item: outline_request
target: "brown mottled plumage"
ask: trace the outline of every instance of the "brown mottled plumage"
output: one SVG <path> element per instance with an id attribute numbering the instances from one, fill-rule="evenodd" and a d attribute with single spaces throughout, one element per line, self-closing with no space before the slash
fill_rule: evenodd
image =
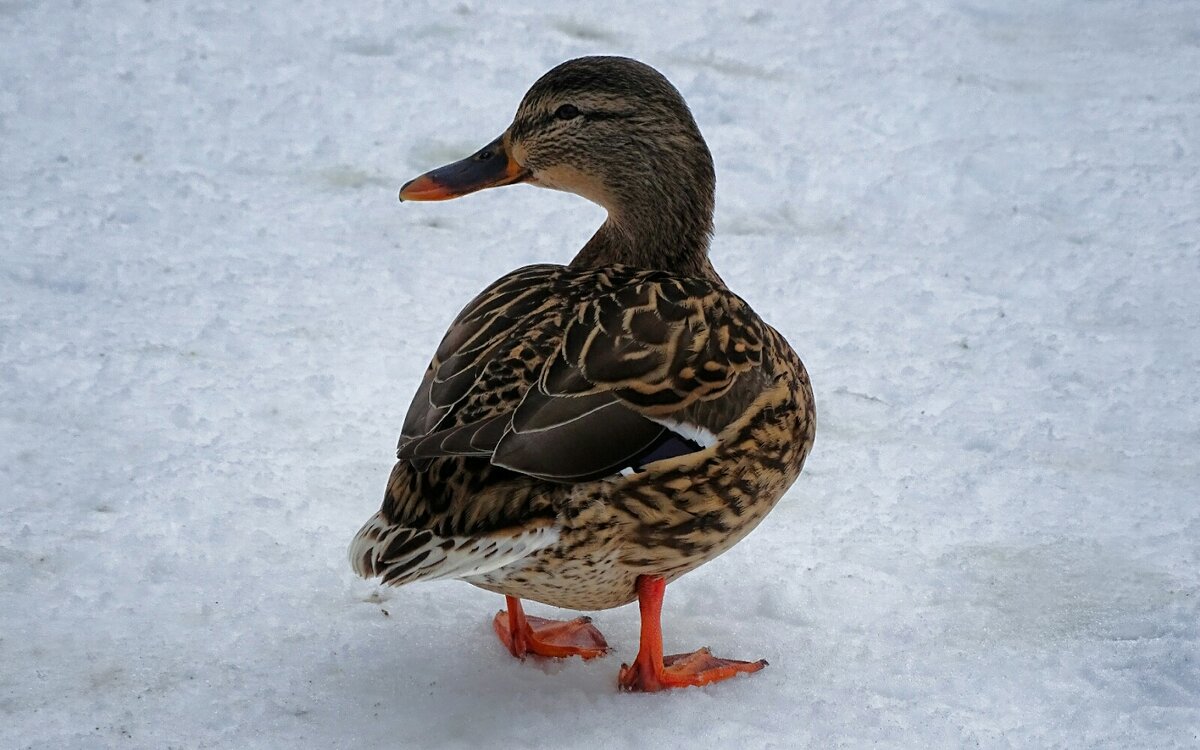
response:
<path id="1" fill-rule="evenodd" d="M 757 525 L 797 477 L 812 443 L 815 429 L 812 392 L 805 369 L 787 342 L 726 287 L 708 260 L 715 181 L 711 156 L 683 99 L 665 78 L 644 64 L 622 58 L 583 58 L 562 64 L 533 84 L 505 135 L 474 156 L 406 184 L 401 199 L 442 199 L 493 185 L 524 181 L 581 194 L 608 209 L 608 219 L 568 266 L 536 265 L 509 272 L 477 296 L 450 325 L 409 408 L 382 508 L 355 537 L 350 556 L 356 572 L 392 584 L 457 577 L 495 592 L 573 609 L 605 609 L 639 597 L 639 579 L 671 581 L 727 550 Z"/>

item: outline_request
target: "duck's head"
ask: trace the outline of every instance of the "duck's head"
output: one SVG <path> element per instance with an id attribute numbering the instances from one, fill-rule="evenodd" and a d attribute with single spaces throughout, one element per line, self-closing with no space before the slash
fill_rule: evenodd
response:
<path id="1" fill-rule="evenodd" d="M 624 262 L 650 266 L 678 266 L 680 258 L 665 257 L 686 251 L 705 256 L 711 228 L 715 179 L 711 155 L 683 98 L 667 79 L 648 65 L 623 57 L 585 57 L 562 63 L 541 77 L 525 95 L 511 124 L 501 136 L 471 156 L 422 175 L 405 184 L 399 193 L 402 201 L 445 200 L 487 188 L 523 182 L 575 193 L 603 206 L 609 213 L 609 220 L 589 245 L 596 262 Z"/>

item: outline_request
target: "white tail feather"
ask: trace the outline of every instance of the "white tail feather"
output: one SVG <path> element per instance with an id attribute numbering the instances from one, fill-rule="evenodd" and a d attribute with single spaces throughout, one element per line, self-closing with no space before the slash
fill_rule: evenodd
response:
<path id="1" fill-rule="evenodd" d="M 381 577 L 386 585 L 400 585 L 413 582 L 476 576 L 504 567 L 555 543 L 559 536 L 557 529 L 549 525 L 519 529 L 508 529 L 481 536 L 439 536 L 432 531 L 392 525 L 377 512 L 359 531 L 349 548 L 349 557 L 354 570 L 365 578 Z"/>

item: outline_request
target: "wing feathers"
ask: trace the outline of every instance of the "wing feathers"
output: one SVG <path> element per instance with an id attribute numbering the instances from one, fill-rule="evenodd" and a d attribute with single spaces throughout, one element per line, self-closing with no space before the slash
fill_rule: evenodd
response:
<path id="1" fill-rule="evenodd" d="M 500 441 L 492 457 L 492 463 L 521 473 L 556 482 L 582 482 L 612 475 L 629 465 L 632 459 L 647 450 L 667 429 L 647 419 L 616 402 L 612 402 L 586 412 L 556 426 L 526 433 L 510 431 Z"/>
<path id="2" fill-rule="evenodd" d="M 693 408 L 726 395 L 743 374 L 762 366 L 762 324 L 744 302 L 714 282 L 619 267 L 588 269 L 539 266 L 513 272 L 480 295 L 461 313 L 444 340 L 412 407 L 421 414 L 408 416 L 398 456 L 418 462 L 444 456 L 491 456 L 492 463 L 519 473 L 559 482 L 587 481 L 620 470 L 663 438 L 668 423 L 683 437 L 717 435 L 726 424 L 727 410 Z"/>

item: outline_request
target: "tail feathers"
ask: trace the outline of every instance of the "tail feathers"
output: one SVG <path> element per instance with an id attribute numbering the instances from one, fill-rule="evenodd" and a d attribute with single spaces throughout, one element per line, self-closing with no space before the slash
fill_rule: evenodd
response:
<path id="1" fill-rule="evenodd" d="M 479 536 L 440 536 L 429 530 L 392 525 L 377 512 L 356 535 L 349 549 L 350 562 L 356 573 L 365 578 L 381 577 L 383 583 L 396 586 L 412 582 L 475 576 L 501 568 L 555 543 L 560 535 L 552 525 L 506 529 Z"/>

